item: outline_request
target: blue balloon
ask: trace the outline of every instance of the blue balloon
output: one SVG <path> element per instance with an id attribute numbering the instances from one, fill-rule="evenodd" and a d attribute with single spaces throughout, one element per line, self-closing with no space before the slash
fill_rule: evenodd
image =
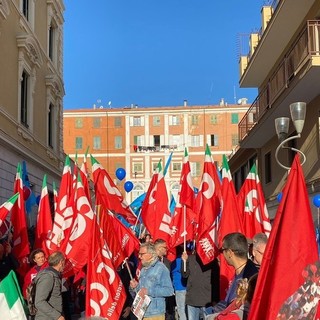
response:
<path id="1" fill-rule="evenodd" d="M 125 169 L 122 168 L 118 168 L 116 171 L 116 176 L 120 181 L 124 179 L 126 175 L 126 173 Z"/>
<path id="2" fill-rule="evenodd" d="M 279 192 L 277 196 L 277 200 L 280 204 L 282 198 L 282 194 L 283 195 L 281 191 L 280 194 Z"/>
<path id="3" fill-rule="evenodd" d="M 133 188 L 133 183 L 130 181 L 126 181 L 124 185 L 124 188 L 126 192 L 130 192 Z"/>
<path id="4" fill-rule="evenodd" d="M 318 194 L 314 196 L 313 199 L 313 203 L 318 209 L 320 206 L 320 194 Z"/>

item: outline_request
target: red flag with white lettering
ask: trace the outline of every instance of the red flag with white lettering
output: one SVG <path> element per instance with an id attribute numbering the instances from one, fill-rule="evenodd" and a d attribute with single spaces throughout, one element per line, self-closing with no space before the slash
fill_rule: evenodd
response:
<path id="1" fill-rule="evenodd" d="M 70 163 L 70 159 L 67 154 L 65 161 L 62 177 L 58 194 L 57 198 L 57 202 L 55 214 L 54 219 L 53 228 L 50 240 L 50 252 L 56 251 L 60 248 L 60 244 L 64 236 L 63 228 L 65 221 L 65 215 L 67 214 L 66 209 L 69 203 L 69 200 L 71 196 L 72 184 L 72 179 Z M 70 220 L 72 216 L 70 213 L 66 219 Z"/>
<path id="2" fill-rule="evenodd" d="M 160 238 L 164 240 L 168 243 L 170 238 L 171 230 L 170 232 L 171 214 L 169 208 L 169 203 L 167 191 L 166 186 L 162 172 L 161 162 L 159 162 L 158 166 L 155 173 L 154 173 L 151 181 L 144 201 L 141 210 L 141 214 L 142 220 L 147 229 L 151 235 L 155 240 Z"/>
<path id="3" fill-rule="evenodd" d="M 114 267 L 108 246 L 107 246 L 102 234 L 102 231 L 94 218 L 93 229 L 92 242 L 87 269 L 86 294 L 86 317 L 99 317 L 111 320 L 118 320 L 120 317 L 124 303 L 126 299 L 126 295 L 124 287 Z"/>
<path id="4" fill-rule="evenodd" d="M 100 198 L 100 201 L 98 204 L 102 204 L 104 208 L 109 210 L 124 217 L 130 224 L 134 225 L 136 221 L 136 217 L 132 211 L 130 207 L 126 202 L 118 188 L 116 186 L 107 172 L 97 160 L 91 155 L 92 169 L 96 198 Z"/>
<path id="5" fill-rule="evenodd" d="M 222 197 L 221 216 L 218 229 L 218 239 L 219 247 L 221 247 L 223 238 L 228 234 L 234 232 L 238 232 L 243 233 L 243 226 L 238 207 L 236 199 L 236 194 L 232 178 L 227 159 L 225 155 L 223 155 L 222 170 L 222 182 L 221 191 Z M 228 265 L 223 255 L 221 253 L 220 258 L 220 300 L 225 298 L 228 287 L 234 276 L 234 268 Z"/>
<path id="6" fill-rule="evenodd" d="M 51 213 L 50 203 L 47 185 L 47 177 L 48 176 L 44 175 L 41 194 L 40 198 L 36 228 L 35 235 L 35 240 L 34 249 L 38 248 L 42 248 L 47 256 L 50 254 L 50 242 L 49 240 L 51 235 L 53 224 Z"/>
<path id="7" fill-rule="evenodd" d="M 275 218 L 268 242 L 266 246 L 248 319 L 251 320 L 262 319 L 266 320 L 283 319 L 314 319 L 319 298 L 317 291 L 319 287 L 319 276 L 320 272 L 315 230 L 305 181 L 298 153 L 292 164 L 278 209 Z M 295 317 L 303 314 L 303 317 Z"/>
<path id="8" fill-rule="evenodd" d="M 269 236 L 271 230 L 271 226 L 269 217 L 261 184 L 258 175 L 256 171 L 256 167 L 257 166 L 253 165 L 249 173 L 238 194 L 237 198 L 239 206 L 240 214 L 243 218 L 244 235 L 248 238 L 253 238 L 254 235 L 261 232 Z"/>
<path id="9" fill-rule="evenodd" d="M 170 225 L 171 233 L 169 244 L 170 247 L 174 247 L 184 242 L 184 240 L 193 240 L 196 226 L 198 219 L 194 211 L 193 211 L 195 199 L 194 188 L 193 188 L 191 172 L 190 163 L 189 164 L 187 149 L 185 149 L 185 154 L 181 173 L 180 182 L 180 188 L 174 214 Z"/>
<path id="10" fill-rule="evenodd" d="M 65 233 L 65 240 L 62 245 L 61 249 L 65 254 L 72 266 L 73 270 L 75 273 L 79 271 L 84 267 L 87 262 L 87 258 L 89 254 L 90 246 L 90 238 L 92 237 L 92 233 L 94 213 L 85 192 L 80 176 L 79 176 L 76 188 L 75 201 L 74 206 L 75 212 L 71 226 Z"/>
<path id="11" fill-rule="evenodd" d="M 205 159 L 202 180 L 196 200 L 196 211 L 199 215 L 198 237 L 196 246 L 196 250 L 204 265 L 207 264 L 213 260 L 218 253 L 217 224 L 217 218 L 220 211 L 221 187 L 216 167 L 213 161 L 212 162 L 211 152 L 207 144 L 205 154 Z"/>

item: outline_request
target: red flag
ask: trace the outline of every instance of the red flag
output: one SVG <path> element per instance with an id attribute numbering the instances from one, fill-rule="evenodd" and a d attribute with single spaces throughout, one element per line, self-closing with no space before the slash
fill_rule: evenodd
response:
<path id="1" fill-rule="evenodd" d="M 13 227 L 13 247 L 12 251 L 14 256 L 19 260 L 20 266 L 18 271 L 22 277 L 24 276 L 28 269 L 28 256 L 30 252 L 29 247 L 29 242 L 27 230 L 26 214 L 25 207 L 25 203 L 23 193 L 23 187 L 21 166 L 19 162 L 17 169 L 17 173 L 14 185 L 14 193 L 19 193 L 18 201 L 13 205 L 11 215 L 11 220 Z"/>
<path id="2" fill-rule="evenodd" d="M 107 223 L 111 225 L 114 231 L 110 234 L 103 229 L 104 238 L 108 245 L 110 241 L 108 238 L 116 236 L 120 245 L 120 249 L 124 256 L 125 257 L 130 257 L 132 253 L 139 250 L 140 245 L 139 241 L 133 233 L 130 228 L 127 227 L 118 220 L 111 211 L 107 211 L 102 217 L 103 221 L 109 220 Z M 110 251 L 112 251 L 114 256 L 119 256 L 119 251 L 111 250 L 111 246 L 109 245 Z M 103 225 L 102 221 L 100 225 Z"/>
<path id="3" fill-rule="evenodd" d="M 69 214 L 68 217 L 65 217 L 66 212 L 65 212 L 71 196 L 72 180 L 70 161 L 68 154 L 66 157 L 61 181 L 59 191 L 57 198 L 57 204 L 55 213 L 52 233 L 50 241 L 50 252 L 52 252 L 59 249 L 61 241 L 64 237 L 63 231 L 63 227 L 66 219 L 70 221 L 72 219 L 72 215 Z"/>
<path id="4" fill-rule="evenodd" d="M 42 248 L 47 256 L 50 254 L 50 241 L 49 241 L 51 234 L 53 225 L 51 213 L 49 196 L 48 192 L 47 183 L 47 177 L 48 176 L 44 175 L 40 200 L 39 204 L 37 222 L 36 227 L 34 248 Z"/>
<path id="5" fill-rule="evenodd" d="M 71 264 L 73 269 L 75 273 L 79 271 L 84 267 L 87 262 L 87 258 L 89 254 L 90 244 L 90 240 L 92 236 L 92 229 L 94 214 L 88 199 L 85 192 L 80 176 L 79 176 L 76 188 L 74 208 L 75 208 L 75 214 L 71 226 L 65 233 L 65 239 L 61 245 L 61 250 L 65 252 L 66 256 Z"/>
<path id="6" fill-rule="evenodd" d="M 169 243 L 169 247 L 174 247 L 180 244 L 185 240 L 194 240 L 194 232 L 195 226 L 198 220 L 194 211 L 193 211 L 195 199 L 194 191 L 192 181 L 191 171 L 189 162 L 188 157 L 187 149 L 185 149 L 185 153 L 184 160 L 181 173 L 180 182 L 180 188 L 173 218 L 172 219 L 170 227 L 172 233 L 170 239 Z"/>
<path id="7" fill-rule="evenodd" d="M 116 186 L 107 172 L 95 158 L 91 155 L 92 169 L 93 173 L 94 185 L 96 197 L 100 199 L 100 204 L 102 204 L 104 208 L 109 210 L 120 215 L 126 219 L 130 224 L 134 225 L 136 221 L 136 218 L 132 211 L 130 207 L 126 202 L 118 188 Z"/>
<path id="8" fill-rule="evenodd" d="M 229 167 L 227 159 L 225 155 L 223 155 L 222 170 L 222 184 L 221 188 L 222 200 L 221 216 L 218 229 L 218 239 L 219 247 L 221 247 L 223 238 L 228 234 L 234 232 L 238 232 L 243 233 L 243 225 L 240 216 L 236 199 L 236 194 Z M 220 300 L 225 298 L 228 287 L 234 276 L 234 268 L 228 265 L 223 255 L 220 255 Z"/>
<path id="9" fill-rule="evenodd" d="M 169 208 L 169 203 L 167 191 L 166 186 L 162 172 L 161 162 L 159 162 L 158 166 L 155 173 L 154 173 L 151 181 L 144 201 L 141 210 L 141 216 L 144 224 L 154 240 L 161 238 L 168 243 L 170 238 L 171 230 L 170 232 L 171 214 Z"/>
<path id="10" fill-rule="evenodd" d="M 196 211 L 199 215 L 198 237 L 197 241 L 196 250 L 203 263 L 206 264 L 212 261 L 218 253 L 217 232 L 217 219 L 220 209 L 221 190 L 219 177 L 218 176 L 216 167 L 213 161 L 212 162 L 211 152 L 207 144 L 205 154 L 205 159 L 203 172 L 201 185 L 196 200 Z"/>
<path id="11" fill-rule="evenodd" d="M 238 196 L 238 200 L 240 213 L 243 217 L 244 235 L 248 238 L 252 238 L 256 234 L 262 232 L 269 236 L 271 230 L 271 226 L 269 217 L 261 184 L 258 175 L 256 171 L 256 167 L 257 166 L 253 165 L 246 179 L 239 192 Z"/>
<path id="12" fill-rule="evenodd" d="M 119 320 L 126 297 L 125 290 L 121 281 L 111 261 L 108 248 L 104 242 L 100 227 L 98 225 L 94 220 L 92 241 L 87 270 L 86 293 L 86 317 L 99 317 L 111 320 Z"/>
<path id="13" fill-rule="evenodd" d="M 250 320 L 262 319 L 266 320 L 283 319 L 289 319 L 289 315 L 279 316 L 285 309 L 290 312 L 286 306 L 288 298 L 298 309 L 300 301 L 292 301 L 292 296 L 297 295 L 302 299 L 304 297 L 302 293 L 297 292 L 304 283 L 303 273 L 305 273 L 305 268 L 312 268 L 311 264 L 315 263 L 318 259 L 318 255 L 315 231 L 304 177 L 299 160 L 299 156 L 297 154 L 292 165 L 275 218 L 272 230 L 265 250 L 261 267 L 249 316 Z M 304 291 L 307 290 L 311 283 L 305 284 Z M 306 319 L 313 319 L 313 317 L 306 317 Z"/>

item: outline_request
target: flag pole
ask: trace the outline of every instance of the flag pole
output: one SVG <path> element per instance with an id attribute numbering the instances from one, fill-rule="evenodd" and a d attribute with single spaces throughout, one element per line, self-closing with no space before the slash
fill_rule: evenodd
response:
<path id="1" fill-rule="evenodd" d="M 184 252 L 186 252 L 186 205 L 184 205 L 183 208 L 183 222 L 184 228 L 183 232 L 184 244 Z M 187 261 L 183 260 L 183 271 L 186 272 L 186 262 Z"/>

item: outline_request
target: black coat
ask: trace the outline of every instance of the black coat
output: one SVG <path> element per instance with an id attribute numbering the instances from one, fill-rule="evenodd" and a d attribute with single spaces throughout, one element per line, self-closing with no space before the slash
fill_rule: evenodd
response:
<path id="1" fill-rule="evenodd" d="M 183 278 L 187 278 L 186 304 L 197 307 L 203 307 L 211 305 L 212 301 L 219 301 L 219 268 L 218 264 L 216 260 L 206 265 L 203 265 L 200 258 L 195 254 L 193 254 L 188 257 L 186 266 L 186 270 L 184 273 L 184 263 L 182 263 L 182 267 L 181 272 Z"/>

